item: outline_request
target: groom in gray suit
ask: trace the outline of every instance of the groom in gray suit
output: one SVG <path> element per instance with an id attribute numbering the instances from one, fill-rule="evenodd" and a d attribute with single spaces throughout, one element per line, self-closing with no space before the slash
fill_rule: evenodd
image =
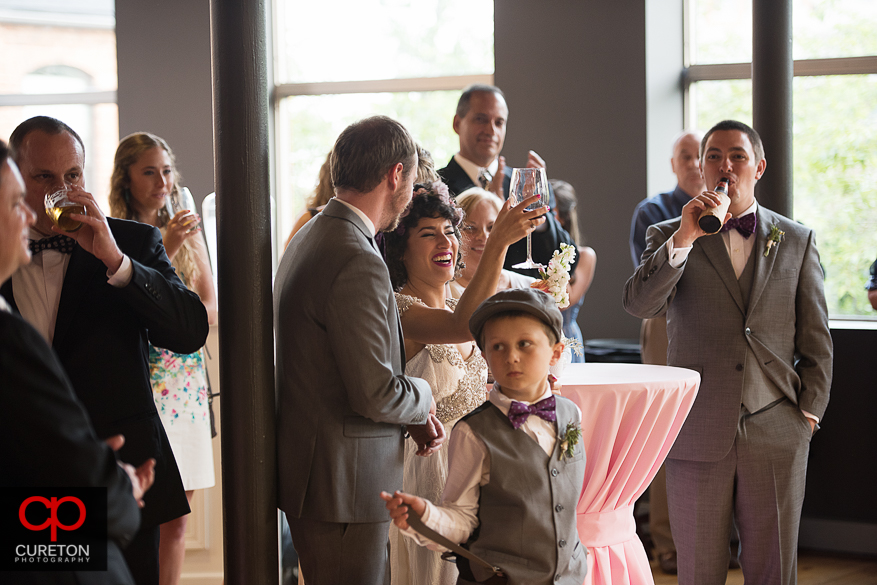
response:
<path id="1" fill-rule="evenodd" d="M 386 265 L 374 245 L 375 231 L 393 229 L 411 199 L 418 161 L 415 142 L 401 123 L 378 115 L 350 125 L 336 140 L 331 161 L 331 172 L 336 195 L 322 211 L 296 234 L 285 251 L 276 278 L 274 301 L 278 405 L 277 446 L 279 481 L 279 507 L 286 513 L 307 584 L 388 584 L 388 517 L 379 493 L 402 488 L 403 453 L 406 429 L 420 447 L 419 455 L 428 455 L 439 448 L 445 437 L 427 381 L 403 375 L 405 360 L 401 325 Z"/>
<path id="2" fill-rule="evenodd" d="M 741 122 L 727 121 L 715 125 L 705 136 L 700 147 L 701 168 L 708 189 L 724 177 L 729 180 L 730 209 L 723 232 L 708 236 L 697 225 L 701 210 L 719 205 L 719 196 L 713 191 L 703 192 L 684 206 L 681 217 L 649 227 L 644 259 L 624 287 L 625 310 L 641 319 L 667 314 L 669 339 L 668 364 L 697 370 L 703 376 L 699 394 L 666 462 L 671 525 L 678 552 L 679 584 L 725 584 L 729 559 L 728 538 L 733 516 L 740 534 L 740 561 L 746 583 L 796 583 L 798 535 L 810 438 L 828 403 L 832 362 L 832 348 L 819 259 L 812 230 L 756 204 L 754 188 L 767 167 L 759 134 Z"/>

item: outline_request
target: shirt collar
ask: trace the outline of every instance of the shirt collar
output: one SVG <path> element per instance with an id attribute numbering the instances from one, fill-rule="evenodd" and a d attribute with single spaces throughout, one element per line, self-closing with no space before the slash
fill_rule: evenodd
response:
<path id="1" fill-rule="evenodd" d="M 491 177 L 495 175 L 498 168 L 498 159 L 496 158 L 486 167 L 481 167 L 464 157 L 459 152 L 454 155 L 454 159 L 469 177 L 476 186 L 480 186 L 478 179 L 481 169 L 484 168 L 489 172 Z"/>
<path id="2" fill-rule="evenodd" d="M 741 217 L 746 215 L 750 213 L 754 213 L 757 211 L 757 207 L 758 207 L 757 201 L 753 201 L 752 205 L 749 207 L 743 212 L 736 216 L 737 217 Z"/>
<path id="3" fill-rule="evenodd" d="M 8 313 L 12 313 L 12 310 L 10 306 L 7 302 L 4 297 L 0 296 L 0 311 L 6 312 Z"/>
<path id="4" fill-rule="evenodd" d="M 498 383 L 494 383 L 493 389 L 489 394 L 489 401 L 499 408 L 504 415 L 508 415 L 508 411 L 512 404 L 513 400 L 504 394 Z M 546 379 L 546 388 L 540 397 L 535 402 L 517 401 L 529 405 L 549 397 L 552 393 L 549 385 Z"/>
<path id="5" fill-rule="evenodd" d="M 372 221 L 358 208 L 352 204 L 345 201 L 336 197 L 335 199 L 340 203 L 344 205 L 355 213 L 364 223 L 366 228 L 369 232 L 372 238 L 376 235 L 376 230 L 374 225 Z"/>

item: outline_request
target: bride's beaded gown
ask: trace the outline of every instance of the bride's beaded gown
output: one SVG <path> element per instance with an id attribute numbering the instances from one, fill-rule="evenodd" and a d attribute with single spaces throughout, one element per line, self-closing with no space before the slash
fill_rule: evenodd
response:
<path id="1" fill-rule="evenodd" d="M 455 345 L 427 345 L 407 362 L 404 374 L 425 379 L 430 384 L 437 407 L 436 415 L 445 427 L 447 438 L 441 450 L 428 457 L 415 456 L 416 446 L 412 440 L 406 441 L 403 483 L 403 491 L 423 497 L 439 504 L 448 474 L 448 442 L 454 423 L 486 401 L 487 365 L 473 342 L 469 354 L 464 358 Z M 455 585 L 458 575 L 455 564 L 441 559 L 440 554 L 417 545 L 391 525 L 390 532 L 390 554 L 392 585 Z M 395 293 L 401 316 L 415 303 L 421 302 L 417 297 Z M 458 300 L 449 298 L 446 302 L 451 311 L 455 309 Z"/>

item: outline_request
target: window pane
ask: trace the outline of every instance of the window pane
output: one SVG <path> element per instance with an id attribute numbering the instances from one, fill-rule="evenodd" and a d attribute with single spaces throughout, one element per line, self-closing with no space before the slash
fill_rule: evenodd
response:
<path id="1" fill-rule="evenodd" d="M 476 74 L 490 74 L 494 71 L 493 48 L 494 33 L 492 0 L 330 0 L 315 2 L 308 0 L 276 0 L 277 83 L 348 81 L 433 77 Z"/>
<path id="2" fill-rule="evenodd" d="M 742 63 L 751 61 L 752 53 L 752 17 L 751 0 L 737 0 L 730 2 L 723 0 L 691 0 L 692 20 L 690 49 L 692 64 Z"/>
<path id="3" fill-rule="evenodd" d="M 705 81 L 692 84 L 689 95 L 690 105 L 695 111 L 696 128 L 706 130 L 722 120 L 733 119 L 752 125 L 752 84 L 750 79 L 738 80 Z"/>
<path id="4" fill-rule="evenodd" d="M 281 246 L 299 214 L 304 210 L 304 201 L 313 192 L 318 180 L 319 169 L 341 131 L 352 122 L 372 115 L 383 114 L 400 121 L 411 132 L 415 139 L 431 152 L 438 168 L 443 167 L 457 151 L 459 144 L 452 128 L 452 119 L 460 91 L 455 91 L 427 92 L 322 95 L 318 96 L 299 96 L 283 99 L 280 104 L 278 127 L 278 236 Z"/>
<path id="5" fill-rule="evenodd" d="M 868 268 L 877 255 L 873 233 L 877 232 L 877 75 L 849 75 L 845 76 L 801 77 L 794 79 L 794 218 L 815 230 L 822 264 L 826 272 L 825 290 L 831 316 L 874 316 L 864 289 Z M 721 119 L 732 118 L 751 123 L 751 85 L 748 80 L 701 82 L 693 85 L 691 98 L 699 128 L 707 129 Z M 770 150 L 766 154 L 770 173 Z"/>
<path id="6" fill-rule="evenodd" d="M 794 83 L 794 154 L 795 219 L 815 229 L 822 263 L 826 271 L 826 296 L 832 315 L 874 315 L 864 290 L 869 266 L 877 256 L 877 243 L 874 238 L 877 228 L 877 75 L 864 76 L 798 77 Z"/>
<path id="7" fill-rule="evenodd" d="M 877 3 L 872 0 L 811 0 L 807 2 L 795 2 L 793 9 L 794 42 L 793 51 L 794 59 L 832 58 L 877 55 Z"/>
<path id="8" fill-rule="evenodd" d="M 71 0 L 64 2 L 49 0 L 1 0 L 0 5 L 0 54 L 7 57 L 0 60 L 0 93 L 14 98 L 16 104 L 27 104 L 33 95 L 32 103 L 39 103 L 38 95 L 104 91 L 115 91 L 117 87 L 117 72 L 114 15 L 114 2 L 110 0 Z M 113 158 L 118 139 L 118 110 L 115 103 L 95 104 L 70 103 L 51 105 L 9 105 L 0 107 L 0 137 L 6 140 L 17 125 L 28 118 L 38 115 L 52 116 L 65 122 L 81 136 L 85 145 L 86 154 L 85 183 L 105 210 Z"/>
<path id="9" fill-rule="evenodd" d="M 793 59 L 798 59 L 830 58 L 877 55 L 877 3 L 872 0 L 809 0 L 805 2 L 793 2 Z M 692 64 L 710 64 L 750 62 L 752 57 L 752 14 L 751 1 L 741 0 L 730 2 L 723 0 L 692 0 Z"/>
<path id="10" fill-rule="evenodd" d="M 4 0 L 0 5 L 0 49 L 4 58 L 0 60 L 0 94 L 37 93 L 62 93 L 66 91 L 112 91 L 117 89 L 117 72 L 114 21 L 114 1 L 108 0 L 54 2 L 47 0 Z M 37 80 L 24 81 L 30 75 L 60 76 L 65 79 L 56 86 L 47 80 L 42 84 Z M 78 85 L 71 84 L 70 78 L 78 76 L 81 81 Z"/>

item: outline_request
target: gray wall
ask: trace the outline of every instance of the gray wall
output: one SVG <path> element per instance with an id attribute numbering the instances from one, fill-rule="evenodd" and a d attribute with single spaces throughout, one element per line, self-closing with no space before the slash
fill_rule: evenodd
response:
<path id="1" fill-rule="evenodd" d="M 621 290 L 633 270 L 628 244 L 631 215 L 636 204 L 648 194 L 673 187 L 675 181 L 669 171 L 669 143 L 682 126 L 682 104 L 679 80 L 682 61 L 680 0 L 628 0 L 609 2 L 499 0 L 495 1 L 496 84 L 506 93 L 510 114 L 504 153 L 510 165 L 524 165 L 528 148 L 535 150 L 545 158 L 550 177 L 567 180 L 578 190 L 580 226 L 588 244 L 597 251 L 597 272 L 578 319 L 585 338 L 638 338 L 640 321 L 628 315 L 621 306 Z M 656 52 L 647 59 L 647 38 L 649 50 Z M 655 151 L 651 157 L 647 144 Z"/>
<path id="2" fill-rule="evenodd" d="M 147 131 L 163 137 L 173 149 L 184 185 L 188 186 L 198 203 L 214 189 L 214 177 L 210 29 L 209 6 L 208 0 L 152 0 L 148 3 L 116 0 L 116 33 L 117 39 L 119 130 L 121 138 L 135 131 Z"/>

